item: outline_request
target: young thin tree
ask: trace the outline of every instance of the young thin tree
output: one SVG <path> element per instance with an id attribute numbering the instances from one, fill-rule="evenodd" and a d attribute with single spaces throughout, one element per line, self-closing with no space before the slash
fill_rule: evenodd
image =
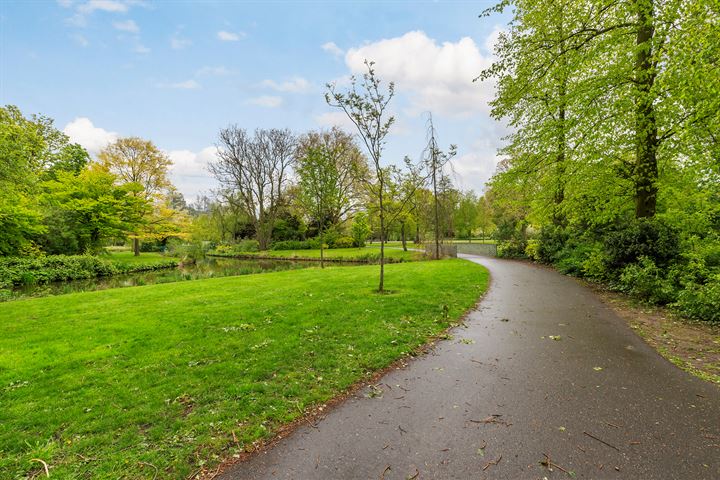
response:
<path id="1" fill-rule="evenodd" d="M 380 277 L 378 291 L 384 293 L 384 250 L 386 229 L 385 220 L 384 197 L 387 179 L 381 161 L 385 145 L 385 139 L 395 119 L 388 114 L 388 107 L 394 95 L 394 83 L 389 83 L 386 92 L 381 87 L 381 81 L 376 75 L 373 66 L 374 62 L 365 60 L 367 71 L 359 82 L 355 76 L 351 77 L 351 88 L 345 92 L 339 92 L 334 84 L 328 84 L 325 98 L 328 105 L 341 109 L 356 127 L 371 159 L 376 186 L 374 193 L 377 197 L 379 209 L 380 231 Z"/>

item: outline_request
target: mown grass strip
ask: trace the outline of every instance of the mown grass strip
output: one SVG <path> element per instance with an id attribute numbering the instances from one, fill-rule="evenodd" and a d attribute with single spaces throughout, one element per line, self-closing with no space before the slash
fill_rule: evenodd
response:
<path id="1" fill-rule="evenodd" d="M 48 464 L 53 478 L 152 478 L 157 467 L 157 478 L 183 478 L 204 465 L 209 467 L 260 439 L 269 439 L 280 426 L 298 417 L 307 408 L 325 401 L 396 360 L 448 326 L 474 304 L 488 284 L 486 269 L 461 259 L 388 265 L 386 284 L 393 294 L 376 294 L 377 266 L 331 267 L 110 290 L 24 300 L 0 305 L 0 478 L 17 478 L 40 472 L 39 458 Z"/>

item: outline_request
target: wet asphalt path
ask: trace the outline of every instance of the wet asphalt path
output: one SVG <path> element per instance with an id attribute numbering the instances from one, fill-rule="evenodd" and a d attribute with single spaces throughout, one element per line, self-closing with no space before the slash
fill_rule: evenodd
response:
<path id="1" fill-rule="evenodd" d="M 381 397 L 368 398 L 368 388 L 345 401 L 314 427 L 302 427 L 273 448 L 229 469 L 221 478 L 225 480 L 256 479 L 515 479 L 570 478 L 563 469 L 582 479 L 720 479 L 720 389 L 684 373 L 654 352 L 590 291 L 572 279 L 547 269 L 521 262 L 475 257 L 466 257 L 487 266 L 491 273 L 491 286 L 479 309 L 470 315 L 465 326 L 453 331 L 454 339 L 440 342 L 432 352 L 411 362 L 406 368 L 392 371 L 380 380 Z M 539 463 L 546 453 L 557 466 L 551 472 Z"/>

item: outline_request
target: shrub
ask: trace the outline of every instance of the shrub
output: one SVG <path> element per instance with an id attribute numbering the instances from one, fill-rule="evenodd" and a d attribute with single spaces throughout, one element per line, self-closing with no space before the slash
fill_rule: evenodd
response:
<path id="1" fill-rule="evenodd" d="M 625 227 L 608 234 L 605 239 L 606 251 L 610 269 L 619 269 L 636 262 L 642 257 L 652 260 L 655 265 L 665 266 L 678 257 L 680 252 L 679 234 L 675 229 L 658 219 L 639 219 L 631 222 Z"/>
<path id="2" fill-rule="evenodd" d="M 6 288 L 15 285 L 51 283 L 50 282 L 93 278 L 103 276 L 173 267 L 178 263 L 173 260 L 163 261 L 151 264 L 126 264 L 113 262 L 107 259 L 89 255 L 54 255 L 43 257 L 10 257 L 0 258 L 0 288 Z"/>
<path id="3" fill-rule="evenodd" d="M 352 237 L 344 236 L 340 236 L 334 240 L 333 244 L 330 245 L 330 248 L 350 248 L 354 246 L 354 240 Z"/>
<path id="4" fill-rule="evenodd" d="M 527 243 L 518 239 L 509 239 L 511 240 L 502 241 L 497 244 L 497 256 L 501 258 L 525 258 L 525 250 L 527 246 Z"/>
<path id="5" fill-rule="evenodd" d="M 645 257 L 641 257 L 639 263 L 629 265 L 624 268 L 620 276 L 620 283 L 621 289 L 642 299 L 656 303 L 665 304 L 670 303 L 676 299 L 676 289 L 671 280 L 665 277 L 664 271 L 660 268 L 649 258 Z"/>
<path id="6" fill-rule="evenodd" d="M 559 252 L 566 248 L 569 237 L 565 230 L 559 227 L 553 225 L 543 226 L 540 232 L 538 240 L 538 246 L 536 250 L 537 260 L 547 263 L 553 263 L 557 261 Z"/>
<path id="7" fill-rule="evenodd" d="M 318 239 L 311 239 L 309 240 L 291 240 L 275 242 L 274 241 L 271 247 L 271 250 L 303 250 L 316 249 L 320 248 L 320 243 Z"/>
<path id="8" fill-rule="evenodd" d="M 678 294 L 675 306 L 680 312 L 689 317 L 709 321 L 720 322 L 720 271 L 711 276 L 704 285 L 694 283 L 688 284 Z"/>
<path id="9" fill-rule="evenodd" d="M 531 239 L 530 241 L 529 239 L 525 248 L 525 256 L 530 259 L 535 261 L 539 261 L 542 259 L 539 257 L 540 241 L 536 239 Z"/>

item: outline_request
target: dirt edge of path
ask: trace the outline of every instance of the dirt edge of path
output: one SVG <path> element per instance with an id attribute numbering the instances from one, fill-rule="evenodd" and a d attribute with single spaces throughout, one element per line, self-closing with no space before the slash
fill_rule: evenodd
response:
<path id="1" fill-rule="evenodd" d="M 715 324 L 687 319 L 666 308 L 641 302 L 623 293 L 612 291 L 601 285 L 579 279 L 578 281 L 592 290 L 648 344 L 662 356 L 681 369 L 703 380 L 720 386 L 720 324 Z"/>

